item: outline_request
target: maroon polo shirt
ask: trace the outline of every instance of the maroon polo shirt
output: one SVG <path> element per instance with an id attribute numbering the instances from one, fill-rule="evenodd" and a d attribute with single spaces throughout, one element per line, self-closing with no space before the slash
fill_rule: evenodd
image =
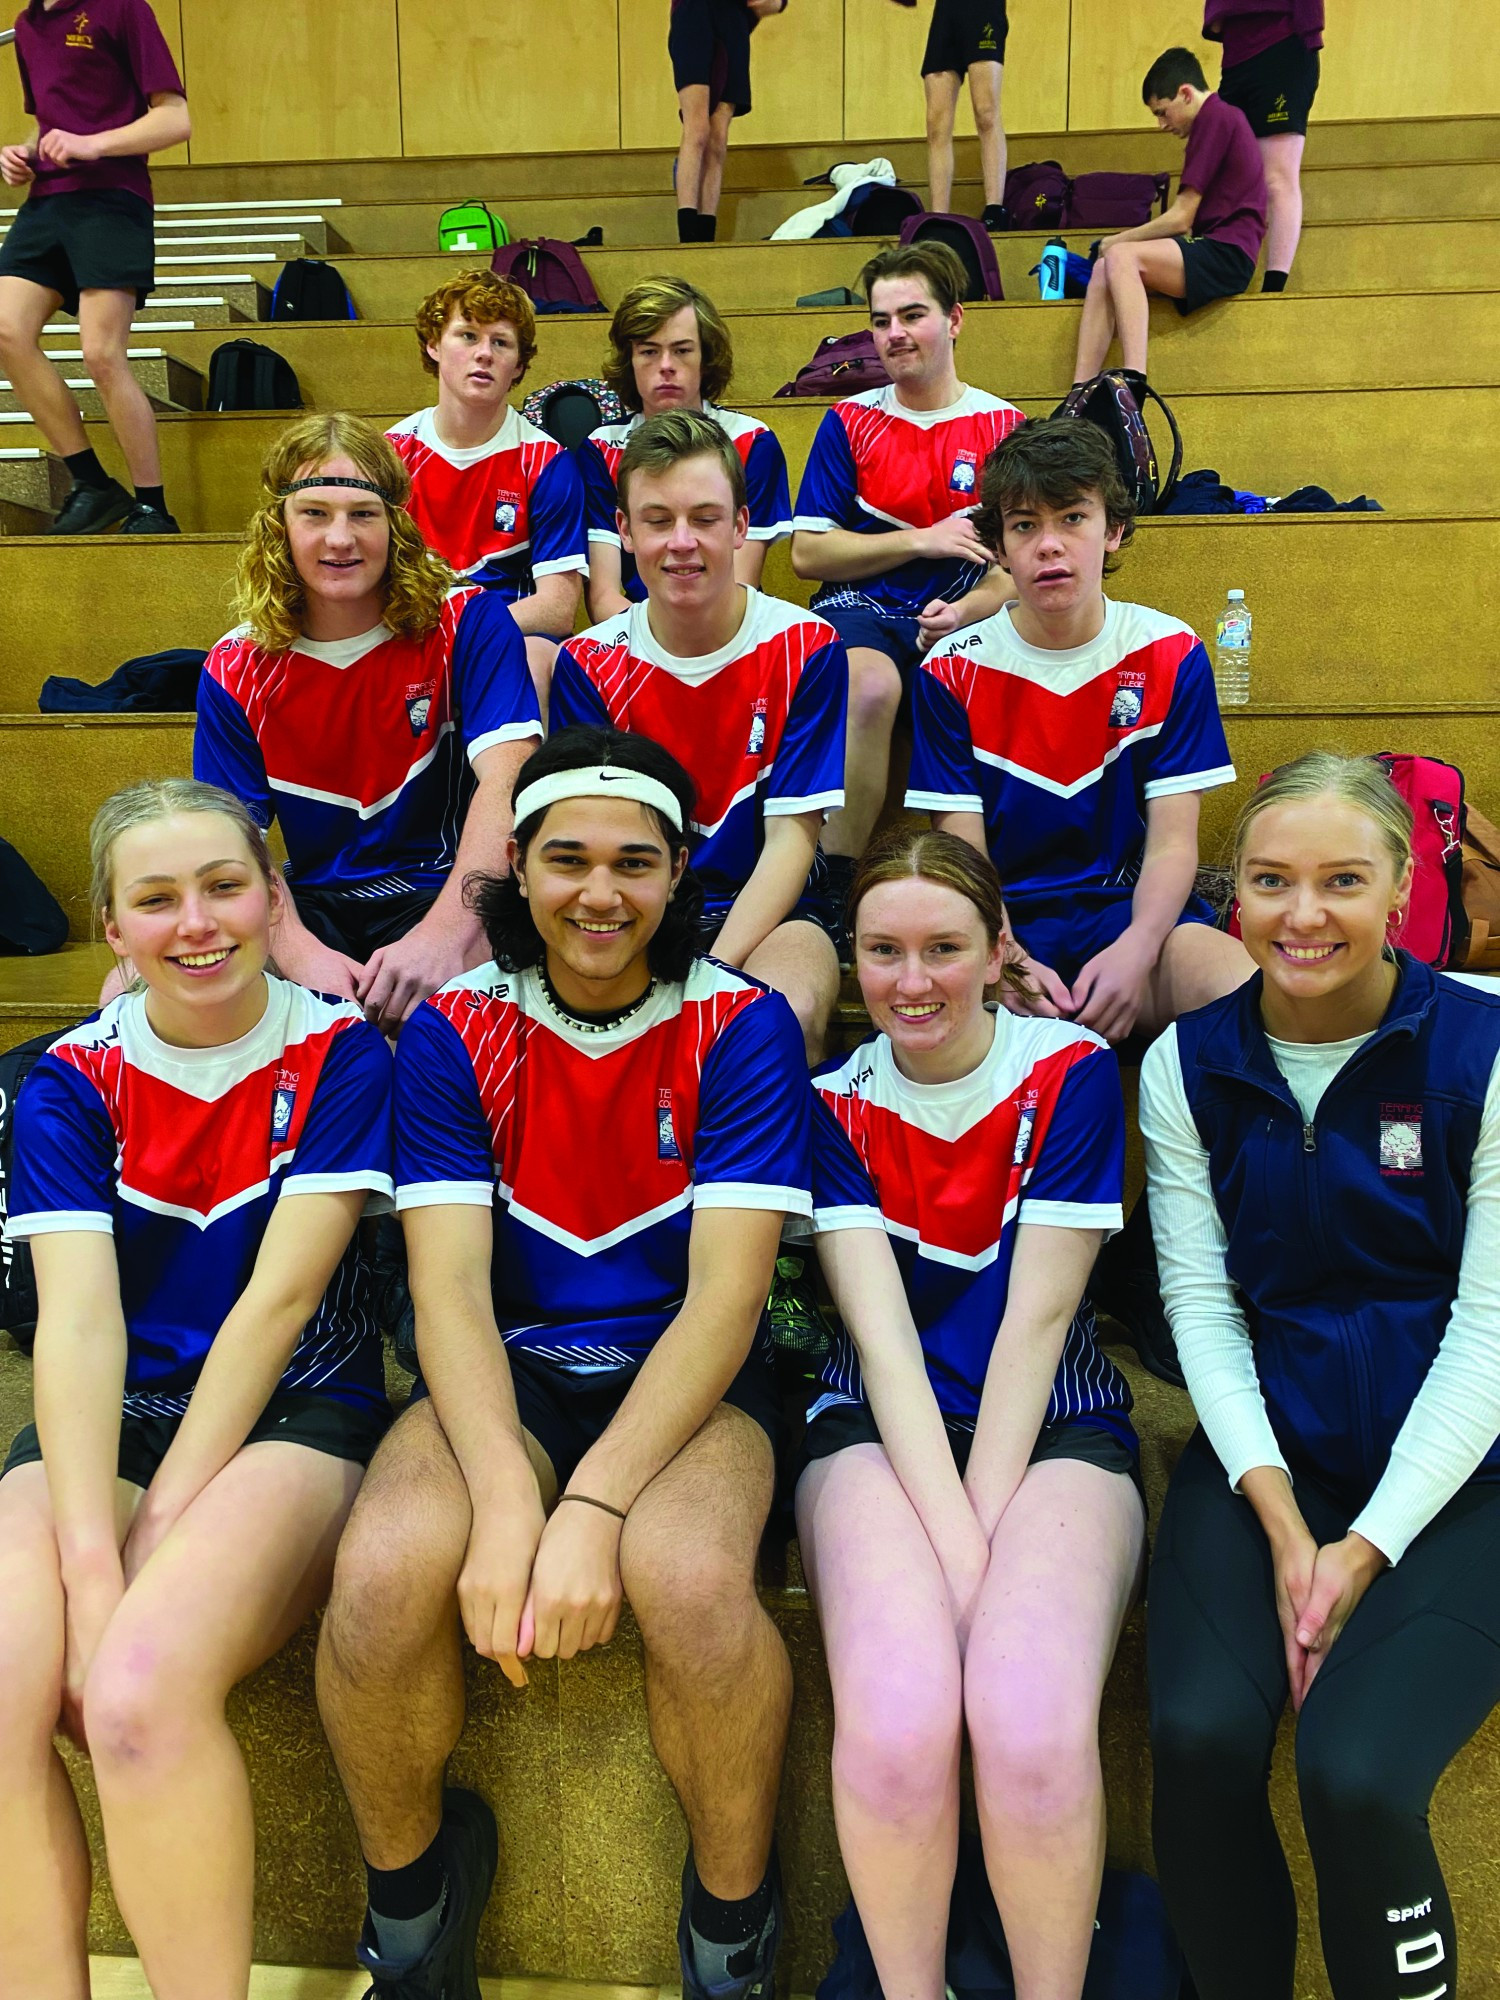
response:
<path id="1" fill-rule="evenodd" d="M 1212 92 L 1204 100 L 1189 132 L 1180 180 L 1181 187 L 1197 191 L 1201 201 L 1193 224 L 1193 237 L 1210 237 L 1238 246 L 1254 261 L 1259 254 L 1267 223 L 1267 190 L 1263 163 L 1257 141 L 1244 114 Z"/>
<path id="2" fill-rule="evenodd" d="M 1296 35 L 1312 51 L 1323 46 L 1324 12 L 1323 0 L 1205 0 L 1204 37 L 1222 42 L 1222 65 L 1226 69 L 1250 60 L 1280 42 Z"/>
<path id="3" fill-rule="evenodd" d="M 40 136 L 53 129 L 92 135 L 126 126 L 145 114 L 152 94 L 185 94 L 173 58 L 147 0 L 65 0 L 50 10 L 39 0 L 32 0 L 16 20 L 16 52 L 27 110 L 36 117 Z M 151 184 L 145 155 L 54 167 L 38 159 L 29 198 L 67 192 L 126 190 L 151 201 Z"/>

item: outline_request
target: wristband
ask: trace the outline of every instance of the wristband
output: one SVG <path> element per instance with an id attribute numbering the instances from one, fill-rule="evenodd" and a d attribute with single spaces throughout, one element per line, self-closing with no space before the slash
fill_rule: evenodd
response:
<path id="1" fill-rule="evenodd" d="M 626 1520 L 626 1513 L 611 1504 L 583 1494 L 574 1492 L 563 1492 L 558 1499 L 558 1504 L 568 1501 L 572 1501 L 589 1505 L 600 1510 L 622 1522 Z"/>

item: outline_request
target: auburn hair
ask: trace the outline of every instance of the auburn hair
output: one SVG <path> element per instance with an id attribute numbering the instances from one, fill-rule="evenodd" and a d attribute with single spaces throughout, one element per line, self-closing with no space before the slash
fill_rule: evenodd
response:
<path id="1" fill-rule="evenodd" d="M 383 619 L 392 631 L 403 637 L 422 637 L 437 627 L 445 599 L 458 580 L 450 566 L 426 544 L 406 507 L 411 489 L 409 473 L 381 430 L 368 420 L 344 411 L 307 416 L 285 429 L 274 442 L 261 468 L 259 497 L 239 552 L 234 598 L 235 610 L 257 644 L 273 652 L 287 651 L 303 633 L 307 589 L 293 561 L 287 525 L 285 488 L 301 476 L 311 476 L 335 458 L 346 458 L 380 491 L 390 530 Z"/>
<path id="2" fill-rule="evenodd" d="M 856 925 L 859 905 L 874 889 L 886 883 L 917 878 L 950 888 L 974 905 L 992 948 L 1005 930 L 1003 889 L 991 859 L 954 834 L 928 827 L 898 826 L 877 837 L 860 857 L 849 893 L 848 913 L 851 929 Z M 1021 966 L 1006 959 L 1000 982 L 1023 994 L 1033 992 Z"/>
<path id="3" fill-rule="evenodd" d="M 663 276 L 641 281 L 624 294 L 614 313 L 609 330 L 609 349 L 602 367 L 602 378 L 632 413 L 643 407 L 634 372 L 634 346 L 658 333 L 667 320 L 687 307 L 695 313 L 701 352 L 700 395 L 705 402 L 717 402 L 727 390 L 733 375 L 733 350 L 729 331 L 715 304 L 697 287 L 681 277 Z"/>
<path id="4" fill-rule="evenodd" d="M 439 367 L 427 349 L 437 344 L 455 311 L 469 323 L 478 326 L 506 320 L 515 328 L 521 361 L 516 380 L 520 381 L 537 352 L 536 318 L 531 299 L 518 284 L 477 268 L 465 268 L 431 292 L 417 308 L 414 322 L 423 368 L 435 376 Z"/>

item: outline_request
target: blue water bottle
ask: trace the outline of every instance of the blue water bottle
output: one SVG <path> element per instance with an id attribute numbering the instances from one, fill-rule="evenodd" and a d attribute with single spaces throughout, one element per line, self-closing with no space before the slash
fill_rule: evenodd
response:
<path id="1" fill-rule="evenodd" d="M 1059 236 L 1049 240 L 1044 247 L 1039 265 L 1033 268 L 1032 275 L 1038 275 L 1040 297 L 1044 302 L 1059 301 L 1064 297 L 1065 281 L 1068 251 L 1064 239 Z"/>

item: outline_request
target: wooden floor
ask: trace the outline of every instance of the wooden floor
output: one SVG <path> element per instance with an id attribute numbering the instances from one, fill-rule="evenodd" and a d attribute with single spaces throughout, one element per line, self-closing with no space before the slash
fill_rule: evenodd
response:
<path id="1" fill-rule="evenodd" d="M 251 2000 L 360 2000 L 370 1987 L 368 1975 L 359 1971 L 265 1965 L 253 1969 L 250 1990 Z M 550 1979 L 481 1979 L 480 1986 L 485 2000 L 680 2000 L 680 1988 L 596 1984 Z M 96 1955 L 90 1959 L 92 2000 L 151 2000 L 151 1992 L 138 1960 Z"/>

